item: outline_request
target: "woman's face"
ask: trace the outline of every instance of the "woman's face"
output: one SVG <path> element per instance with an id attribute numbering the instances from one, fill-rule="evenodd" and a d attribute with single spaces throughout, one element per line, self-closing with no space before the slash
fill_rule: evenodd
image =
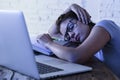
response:
<path id="1" fill-rule="evenodd" d="M 69 19 L 71 18 L 67 19 L 60 24 L 60 31 L 64 37 L 65 40 L 68 40 L 74 42 L 82 42 L 86 39 L 90 32 L 90 29 L 88 25 L 84 24 L 77 20 L 73 19 Z"/>

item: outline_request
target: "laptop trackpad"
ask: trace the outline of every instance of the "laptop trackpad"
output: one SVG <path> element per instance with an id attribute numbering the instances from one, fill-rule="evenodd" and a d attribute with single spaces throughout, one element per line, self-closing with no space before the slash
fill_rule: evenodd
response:
<path id="1" fill-rule="evenodd" d="M 51 57 L 43 55 L 39 55 L 35 57 L 37 62 L 41 62 L 47 64 L 51 64 L 49 65 L 53 64 L 51 65 L 57 65 L 68 64 L 68 62 L 63 60 Z"/>

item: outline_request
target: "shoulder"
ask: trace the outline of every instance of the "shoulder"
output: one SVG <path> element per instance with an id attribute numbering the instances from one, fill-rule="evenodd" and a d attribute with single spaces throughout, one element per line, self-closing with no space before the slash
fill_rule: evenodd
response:
<path id="1" fill-rule="evenodd" d="M 99 21 L 98 23 L 96 23 L 95 27 L 101 27 L 105 29 L 110 35 L 112 37 L 113 37 L 117 34 L 119 33 L 120 35 L 120 28 L 114 21 L 110 20 L 103 20 Z"/>
<path id="2" fill-rule="evenodd" d="M 105 29 L 109 28 L 113 29 L 111 28 L 119 28 L 119 27 L 114 21 L 110 20 L 102 20 L 98 22 L 98 24 L 97 22 L 95 26 L 104 27 Z"/>
<path id="3" fill-rule="evenodd" d="M 101 27 L 111 26 L 112 24 L 116 24 L 111 20 L 102 20 L 98 22 L 98 24 L 97 22 L 95 26 L 103 26 Z"/>

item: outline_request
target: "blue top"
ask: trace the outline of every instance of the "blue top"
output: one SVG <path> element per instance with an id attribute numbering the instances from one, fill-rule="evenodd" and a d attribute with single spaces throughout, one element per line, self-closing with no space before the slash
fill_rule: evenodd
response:
<path id="1" fill-rule="evenodd" d="M 102 61 L 115 73 L 120 79 L 120 27 L 113 22 L 114 21 L 108 20 L 103 20 L 99 22 L 94 26 L 98 27 L 102 27 L 107 30 L 110 35 L 110 37 L 111 37 L 109 41 L 104 47 L 102 50 L 103 57 Z"/>

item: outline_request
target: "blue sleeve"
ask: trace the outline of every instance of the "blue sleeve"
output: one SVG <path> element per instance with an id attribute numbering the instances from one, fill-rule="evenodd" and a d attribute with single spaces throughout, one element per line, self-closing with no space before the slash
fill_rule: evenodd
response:
<path id="1" fill-rule="evenodd" d="M 99 22 L 94 26 L 98 27 L 102 27 L 107 30 L 105 31 L 109 31 L 108 32 L 110 35 L 112 40 L 114 37 L 119 37 L 117 36 L 119 32 L 120 34 L 120 27 L 113 22 L 114 21 L 108 20 L 103 20 Z"/>

